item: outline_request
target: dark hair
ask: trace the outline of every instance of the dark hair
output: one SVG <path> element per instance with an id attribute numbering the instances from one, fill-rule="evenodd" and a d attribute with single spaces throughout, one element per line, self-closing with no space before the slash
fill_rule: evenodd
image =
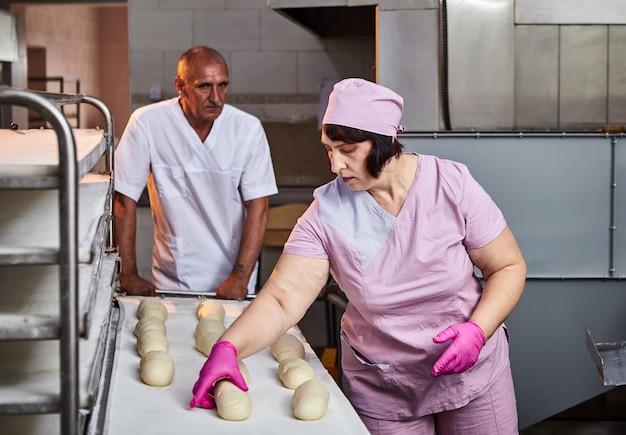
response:
<path id="1" fill-rule="evenodd" d="M 384 166 L 391 158 L 400 156 L 404 147 L 396 138 L 362 130 L 350 127 L 331 124 L 325 124 L 324 129 L 325 134 L 332 140 L 351 144 L 371 140 L 372 142 L 372 148 L 366 162 L 366 167 L 370 175 L 375 178 L 378 178 Z"/>

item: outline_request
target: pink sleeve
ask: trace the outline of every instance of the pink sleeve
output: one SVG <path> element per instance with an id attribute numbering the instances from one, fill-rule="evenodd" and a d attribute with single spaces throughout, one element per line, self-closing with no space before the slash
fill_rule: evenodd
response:
<path id="1" fill-rule="evenodd" d="M 283 253 L 296 255 L 318 259 L 328 259 L 329 257 L 325 247 L 324 234 L 325 236 L 324 226 L 321 220 L 318 200 L 314 200 L 312 204 L 298 220 L 287 241 L 283 249 Z"/>
<path id="2" fill-rule="evenodd" d="M 469 249 L 474 249 L 482 247 L 494 240 L 507 226 L 506 221 L 501 211 L 491 197 L 477 181 L 473 178 L 468 169 L 464 167 L 463 175 L 464 179 L 462 195 L 460 206 L 466 222 L 466 233 L 464 241 L 464 245 Z"/>

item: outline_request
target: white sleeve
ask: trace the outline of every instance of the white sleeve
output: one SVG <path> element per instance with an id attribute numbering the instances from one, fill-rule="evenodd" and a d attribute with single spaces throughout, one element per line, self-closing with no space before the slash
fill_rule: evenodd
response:
<path id="1" fill-rule="evenodd" d="M 128 123 L 118 145 L 115 150 L 115 164 L 114 169 L 115 191 L 125 195 L 137 201 L 141 195 L 145 187 L 150 171 L 150 135 L 148 130 L 140 121 L 135 112 L 130 118 Z"/>
<path id="2" fill-rule="evenodd" d="M 245 201 L 276 194 L 278 191 L 275 178 L 269 145 L 261 123 L 257 122 L 255 127 L 250 129 L 249 140 L 250 141 L 249 152 L 243 170 L 240 187 L 242 196 Z"/>

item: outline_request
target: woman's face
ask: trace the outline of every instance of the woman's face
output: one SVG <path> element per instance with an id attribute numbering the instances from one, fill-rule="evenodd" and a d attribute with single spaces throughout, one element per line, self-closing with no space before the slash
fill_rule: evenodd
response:
<path id="1" fill-rule="evenodd" d="M 366 160 L 369 155 L 373 145 L 371 140 L 354 143 L 348 143 L 331 140 L 322 129 L 322 134 L 321 141 L 327 152 L 329 159 L 332 172 L 341 177 L 352 191 L 368 190 L 376 181 L 370 174 L 366 167 Z"/>

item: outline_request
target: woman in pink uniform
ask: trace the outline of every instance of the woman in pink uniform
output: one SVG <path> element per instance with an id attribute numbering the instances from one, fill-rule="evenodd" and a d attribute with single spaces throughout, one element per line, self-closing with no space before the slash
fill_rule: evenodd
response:
<path id="1" fill-rule="evenodd" d="M 301 319 L 331 274 L 349 300 L 341 325 L 343 390 L 372 434 L 518 434 L 515 396 L 509 361 L 507 332 L 503 323 L 518 302 L 525 284 L 526 266 L 516 242 L 500 210 L 463 164 L 428 155 L 405 153 L 397 137 L 404 100 L 392 90 L 362 79 L 347 79 L 335 84 L 323 122 L 322 141 L 337 179 L 315 190 L 313 203 L 298 221 L 272 274 L 252 304 L 223 335 L 202 368 L 190 405 L 212 408 L 211 389 L 217 379 L 228 376 L 245 391 L 246 387 L 235 362 L 267 347 Z M 474 272 L 474 266 L 482 272 L 484 286 Z"/>

